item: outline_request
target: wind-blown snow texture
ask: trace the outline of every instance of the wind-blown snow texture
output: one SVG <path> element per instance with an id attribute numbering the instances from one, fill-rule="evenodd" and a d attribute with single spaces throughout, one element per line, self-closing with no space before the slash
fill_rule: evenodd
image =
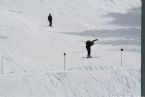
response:
<path id="1" fill-rule="evenodd" d="M 141 32 L 140 28 L 141 22 L 141 0 L 0 0 L 0 46 L 1 66 L 3 58 L 3 67 L 4 74 L 0 74 L 0 97 L 133 97 L 140 96 L 140 86 L 141 54 L 141 50 L 140 46 L 141 42 Z M 100 39 L 92 48 L 92 56 L 98 57 L 100 58 L 85 59 L 81 57 L 86 57 L 85 42 L 87 40 L 92 40 L 96 38 Z M 47 15 L 52 12 L 53 20 L 53 27 L 48 27 Z M 66 54 L 66 72 L 63 71 L 64 57 L 64 51 Z M 121 53 L 120 48 L 124 48 L 123 55 L 123 62 L 121 68 Z"/>

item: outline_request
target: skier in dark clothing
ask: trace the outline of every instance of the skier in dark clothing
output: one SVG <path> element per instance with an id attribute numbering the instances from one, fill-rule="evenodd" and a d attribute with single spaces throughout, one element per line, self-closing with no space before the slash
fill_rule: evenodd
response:
<path id="1" fill-rule="evenodd" d="M 48 17 L 49 25 L 51 28 L 52 26 L 52 19 L 51 12 Z"/>
<path id="2" fill-rule="evenodd" d="M 90 41 L 91 40 L 86 41 L 86 45 L 87 53 L 87 58 L 92 58 L 91 53 L 91 46 L 93 46 L 95 41 L 98 41 L 98 39 L 94 39 L 96 40 Z"/>

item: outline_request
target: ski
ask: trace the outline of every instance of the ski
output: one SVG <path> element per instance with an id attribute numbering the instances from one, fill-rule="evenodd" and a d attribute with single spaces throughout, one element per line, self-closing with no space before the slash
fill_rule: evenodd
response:
<path id="1" fill-rule="evenodd" d="M 91 58 L 86 57 L 82 57 L 82 59 L 87 58 L 87 59 L 96 58 L 100 58 L 100 56 L 95 56 L 97 57 L 89 57 Z"/>

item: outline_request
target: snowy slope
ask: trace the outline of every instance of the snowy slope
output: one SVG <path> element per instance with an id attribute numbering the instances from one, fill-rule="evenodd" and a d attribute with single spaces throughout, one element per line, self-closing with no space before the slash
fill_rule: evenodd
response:
<path id="1" fill-rule="evenodd" d="M 63 72 L 41 73 L 36 73 L 30 74 L 32 73 L 19 74 L 15 74 L 4 76 L 6 75 L 1 75 L 0 80 L 1 85 L 0 92 L 1 90 L 0 95 L 3 97 L 20 97 L 18 96 L 25 97 L 127 97 L 135 97 L 140 95 L 140 80 L 136 80 L 141 78 L 140 77 L 140 72 L 139 72 L 135 70 L 123 69 L 119 69 L 121 70 L 112 70 L 114 71 L 108 70 L 99 70 L 95 72 Z M 132 76 L 132 73 L 136 75 Z"/>
<path id="2" fill-rule="evenodd" d="M 0 96 L 11 97 L 69 97 L 109 97 L 123 95 L 140 95 L 140 69 L 141 65 L 140 30 L 140 16 L 141 0 L 68 0 L 0 0 L 0 46 L 1 66 L 3 58 L 4 71 L 4 75 L 0 75 L 1 82 L 0 83 Z M 85 40 L 99 38 L 99 40 L 92 48 L 92 55 L 100 58 L 86 59 L 81 58 L 86 56 L 85 44 Z M 53 28 L 48 27 L 47 15 L 52 12 L 53 20 Z M 120 48 L 124 48 L 123 57 L 123 68 L 120 68 L 121 64 L 120 59 Z M 66 54 L 66 70 L 69 72 L 63 72 L 64 56 L 64 51 Z M 106 80 L 108 71 L 111 77 Z M 81 83 L 80 89 L 75 87 Z M 99 74 L 104 74 L 103 80 Z M 67 75 L 67 77 L 62 77 L 62 75 Z M 65 94 L 65 89 L 68 90 Z M 82 81 L 86 79 L 86 82 Z"/>

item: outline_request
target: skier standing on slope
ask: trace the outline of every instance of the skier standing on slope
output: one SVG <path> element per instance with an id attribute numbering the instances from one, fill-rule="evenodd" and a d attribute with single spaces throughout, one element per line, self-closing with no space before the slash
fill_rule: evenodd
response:
<path id="1" fill-rule="evenodd" d="M 51 12 L 48 17 L 49 25 L 51 28 L 52 26 L 52 19 Z"/>
<path id="2" fill-rule="evenodd" d="M 86 41 L 86 45 L 87 53 L 87 58 L 92 58 L 91 53 L 91 46 L 93 46 L 95 41 L 98 41 L 98 39 L 94 39 L 96 40 L 90 41 L 91 40 Z"/>

